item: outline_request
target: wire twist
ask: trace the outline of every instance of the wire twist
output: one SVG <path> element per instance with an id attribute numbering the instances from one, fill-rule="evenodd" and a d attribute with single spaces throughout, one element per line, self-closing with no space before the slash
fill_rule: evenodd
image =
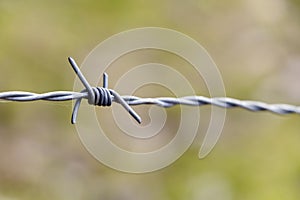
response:
<path id="1" fill-rule="evenodd" d="M 171 107 L 179 104 L 193 106 L 213 105 L 225 108 L 233 108 L 238 107 L 252 111 L 269 111 L 278 114 L 291 114 L 293 113 L 300 114 L 300 106 L 296 106 L 287 104 L 269 104 L 258 101 L 241 100 L 225 97 L 216 97 L 210 98 L 202 96 L 188 96 L 177 98 L 168 97 L 144 98 L 133 96 L 121 96 L 115 91 L 108 88 L 108 76 L 105 72 L 103 75 L 103 87 L 91 87 L 90 85 L 80 70 L 74 59 L 70 57 L 68 59 L 70 64 L 84 86 L 86 88 L 80 92 L 64 91 L 57 91 L 40 94 L 30 92 L 18 91 L 0 92 L 0 100 L 25 102 L 30 101 L 44 100 L 51 101 L 61 101 L 76 100 L 74 106 L 70 123 L 75 124 L 79 109 L 82 99 L 87 99 L 89 104 L 97 106 L 111 106 L 112 102 L 120 103 L 138 123 L 141 123 L 141 117 L 129 106 L 132 105 L 151 104 L 163 107 Z"/>
<path id="2" fill-rule="evenodd" d="M 269 111 L 278 114 L 291 114 L 293 113 L 300 114 L 300 107 L 292 105 L 286 104 L 268 104 L 263 102 L 255 101 L 246 101 L 225 97 L 216 97 L 210 98 L 202 96 L 189 96 L 177 98 L 164 97 L 152 98 L 142 98 L 134 96 L 122 96 L 123 99 L 130 105 L 150 104 L 154 104 L 163 107 L 171 107 L 179 104 L 191 106 L 195 106 L 212 105 L 225 108 L 233 108 L 238 107 L 246 109 L 252 111 Z"/>

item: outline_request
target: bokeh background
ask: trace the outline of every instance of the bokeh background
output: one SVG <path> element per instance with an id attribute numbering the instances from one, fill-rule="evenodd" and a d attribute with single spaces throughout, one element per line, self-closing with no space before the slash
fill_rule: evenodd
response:
<path id="1" fill-rule="evenodd" d="M 112 35 L 128 29 L 149 26 L 156 26 L 174 29 L 192 37 L 204 46 L 217 64 L 222 75 L 228 96 L 244 99 L 256 99 L 272 103 L 281 102 L 299 105 L 300 95 L 299 89 L 300 81 L 300 2 L 296 0 L 229 0 L 223 1 L 209 0 L 163 0 L 141 1 L 135 0 L 67 1 L 39 1 L 35 0 L 21 1 L 0 0 L 0 91 L 19 90 L 41 92 L 72 89 L 75 76 L 67 62 L 67 56 L 73 56 L 80 63 L 97 44 Z M 109 200 L 130 199 L 219 199 L 223 200 L 240 199 L 273 199 L 300 199 L 300 140 L 299 115 L 280 116 L 267 113 L 253 113 L 239 109 L 228 110 L 226 122 L 220 140 L 211 154 L 201 161 L 197 156 L 203 136 L 200 131 L 195 144 L 178 160 L 170 166 L 159 171 L 146 174 L 128 174 L 115 171 L 101 164 L 88 153 L 81 143 L 74 127 L 69 123 L 72 102 L 44 102 L 22 103 L 0 102 L 0 199 L 10 200 L 25 199 L 73 199 L 105 199 Z M 204 114 L 201 119 L 208 120 L 209 116 Z"/>

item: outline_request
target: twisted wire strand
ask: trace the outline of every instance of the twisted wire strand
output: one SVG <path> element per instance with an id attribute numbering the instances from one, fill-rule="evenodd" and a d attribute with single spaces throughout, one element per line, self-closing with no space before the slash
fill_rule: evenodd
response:
<path id="1" fill-rule="evenodd" d="M 87 92 L 83 93 L 74 92 L 66 91 L 61 91 L 49 92 L 41 94 L 34 93 L 30 92 L 18 91 L 11 91 L 7 92 L 1 92 L 0 94 L 0 98 L 1 100 L 12 101 L 17 101 L 21 102 L 32 101 L 42 100 L 53 101 L 66 101 L 70 100 L 83 98 L 87 98 L 88 96 Z"/>
<path id="2" fill-rule="evenodd" d="M 300 114 L 300 106 L 296 106 L 287 104 L 269 104 L 262 102 L 258 101 L 240 100 L 232 98 L 226 97 L 216 97 L 210 98 L 202 96 L 189 96 L 177 98 L 166 97 L 148 98 L 142 98 L 134 96 L 122 96 L 126 102 L 130 105 L 153 104 L 163 107 L 171 107 L 179 104 L 191 106 L 195 106 L 212 105 L 225 108 L 233 108 L 238 107 L 252 111 L 269 111 L 278 114 L 291 114 L 293 113 Z"/>
<path id="3" fill-rule="evenodd" d="M 17 101 L 21 102 L 42 100 L 49 101 L 63 101 L 76 100 L 74 106 L 72 114 L 71 123 L 76 123 L 78 112 L 82 99 L 87 99 L 89 104 L 100 106 L 110 106 L 113 102 L 120 103 L 138 123 L 141 123 L 141 118 L 129 105 L 133 105 L 151 104 L 163 107 L 171 107 L 180 104 L 190 106 L 195 106 L 212 105 L 227 108 L 231 108 L 238 107 L 252 111 L 268 111 L 279 114 L 289 114 L 293 113 L 300 114 L 300 106 L 296 106 L 287 104 L 269 104 L 258 101 L 241 100 L 225 97 L 212 97 L 212 98 L 201 96 L 187 96 L 178 98 L 170 97 L 145 98 L 133 96 L 121 96 L 115 91 L 111 89 L 108 89 L 108 77 L 106 73 L 103 74 L 103 87 L 91 87 L 86 79 L 81 72 L 75 61 L 70 56 L 68 59 L 73 69 L 85 88 L 85 89 L 80 92 L 64 91 L 57 91 L 44 93 L 40 94 L 36 93 L 21 91 L 16 91 L 0 92 L 0 101 Z"/>
<path id="4" fill-rule="evenodd" d="M 181 104 L 181 105 L 194 106 L 212 105 L 225 108 L 233 108 L 238 107 L 252 111 L 269 111 L 278 114 L 291 114 L 293 113 L 300 114 L 300 106 L 296 106 L 287 104 L 269 104 L 262 102 L 258 101 L 240 100 L 232 98 L 226 97 L 216 97 L 210 98 L 202 96 L 188 96 L 177 98 L 167 97 L 147 98 L 143 98 L 135 96 L 120 96 L 128 105 L 136 105 L 149 104 L 161 106 L 166 108 Z M 83 99 L 81 98 L 88 99 L 88 92 L 84 91 L 79 93 L 80 92 L 61 91 L 49 92 L 41 94 L 34 93 L 30 92 L 14 91 L 8 92 L 0 92 L 0 100 L 13 101 L 18 101 L 22 102 L 31 101 L 43 100 L 50 101 L 65 101 Z M 111 95 L 111 100 L 114 102 L 118 102 L 115 97 Z M 103 106 L 104 102 L 99 102 L 95 105 Z M 93 87 L 93 90 L 98 89 L 102 89 L 104 88 L 96 87 L 98 88 Z M 97 98 L 102 99 L 100 96 Z"/>

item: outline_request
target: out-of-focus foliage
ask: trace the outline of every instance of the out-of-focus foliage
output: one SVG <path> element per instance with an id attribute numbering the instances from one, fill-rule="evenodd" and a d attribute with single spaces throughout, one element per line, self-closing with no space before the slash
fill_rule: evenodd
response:
<path id="1" fill-rule="evenodd" d="M 161 0 L 141 1 L 135 0 L 65 1 L 39 1 L 35 0 L 23 1 L 1 0 L 0 8 L 0 90 L 20 90 L 40 92 L 56 90 L 72 90 L 74 74 L 68 65 L 66 58 L 71 55 L 81 62 L 85 57 L 97 44 L 113 34 L 136 27 L 155 26 L 170 28 L 180 31 L 194 38 L 206 48 L 217 64 L 222 74 L 228 95 L 240 98 L 299 104 L 300 100 L 299 86 L 300 82 L 300 36 L 299 0 L 242 0 L 217 1 L 199 0 Z M 228 111 L 226 123 L 221 138 L 213 152 L 206 159 L 198 160 L 197 151 L 204 136 L 200 134 L 192 148 L 171 166 L 157 172 L 139 175 L 126 174 L 114 171 L 100 164 L 90 156 L 77 137 L 75 128 L 68 123 L 72 102 L 58 103 L 37 102 L 31 103 L 12 103 L 0 102 L 0 199 L 73 199 L 198 199 L 220 199 L 224 200 L 239 199 L 273 199 L 300 199 L 300 139 L 299 116 L 278 116 L 267 113 L 251 113 L 238 109 Z M 210 116 L 202 115 L 202 120 Z"/>

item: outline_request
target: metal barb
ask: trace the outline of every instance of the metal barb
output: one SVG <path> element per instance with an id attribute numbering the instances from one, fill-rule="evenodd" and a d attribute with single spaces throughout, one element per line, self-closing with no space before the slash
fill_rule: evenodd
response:
<path id="1" fill-rule="evenodd" d="M 103 73 L 103 88 L 108 88 L 108 77 L 107 73 Z"/>
<path id="2" fill-rule="evenodd" d="M 76 74 L 82 83 L 85 87 L 88 93 L 88 100 L 91 105 L 93 101 L 94 103 L 95 97 L 95 96 L 92 88 L 80 70 L 74 59 L 70 57 L 68 57 L 69 62 L 71 65 Z"/>
<path id="3" fill-rule="evenodd" d="M 80 92 L 64 91 L 56 91 L 39 94 L 21 91 L 16 91 L 0 92 L 0 101 L 17 101 L 21 102 L 42 100 L 51 101 L 61 101 L 76 100 L 72 112 L 71 123 L 75 124 L 79 109 L 82 99 L 88 99 L 89 104 L 101 106 L 110 106 L 112 102 L 120 103 L 138 123 L 141 123 L 141 118 L 129 105 L 137 105 L 148 104 L 157 105 L 163 107 L 171 107 L 180 104 L 190 106 L 195 106 L 212 105 L 225 108 L 233 108 L 238 107 L 252 111 L 269 111 L 278 114 L 291 114 L 293 113 L 300 114 L 300 106 L 297 106 L 285 104 L 269 104 L 257 101 L 241 100 L 225 97 L 215 97 L 211 98 L 200 96 L 189 96 L 177 98 L 168 97 L 148 98 L 142 98 L 134 96 L 121 96 L 115 91 L 111 89 L 108 89 L 108 76 L 105 72 L 103 75 L 103 87 L 92 87 L 88 82 L 80 70 L 74 59 L 69 56 L 68 60 L 76 74 L 84 86 L 86 88 Z"/>
<path id="4" fill-rule="evenodd" d="M 80 70 L 74 59 L 70 57 L 68 57 L 69 62 L 71 65 L 76 74 L 86 89 L 80 92 L 83 93 L 87 92 L 88 103 L 90 104 L 102 106 L 111 105 L 112 98 L 113 96 L 113 101 L 114 101 L 121 104 L 138 123 L 141 123 L 141 119 L 139 115 L 124 101 L 118 93 L 112 90 L 107 88 L 108 86 L 108 76 L 105 72 L 103 75 L 103 88 L 94 88 L 90 86 L 90 85 Z M 82 98 L 78 98 L 75 103 L 72 114 L 71 121 L 72 124 L 75 124 Z"/>

